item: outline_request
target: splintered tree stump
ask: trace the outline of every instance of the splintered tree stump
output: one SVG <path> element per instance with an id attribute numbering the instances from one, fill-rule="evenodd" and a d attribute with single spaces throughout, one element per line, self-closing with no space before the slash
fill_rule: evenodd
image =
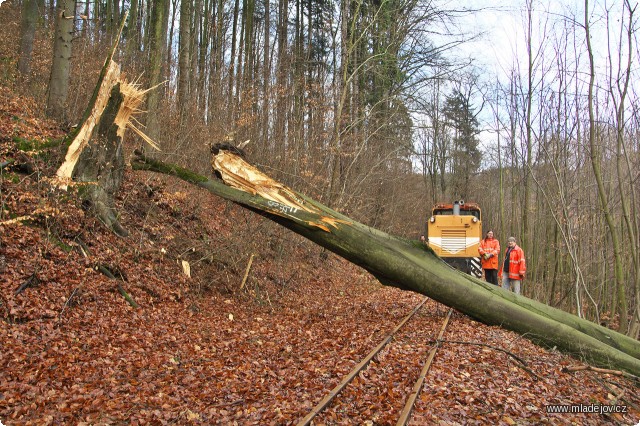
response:
<path id="1" fill-rule="evenodd" d="M 120 90 L 120 85 L 116 84 L 112 89 L 108 102 L 92 135 L 90 141 L 82 152 L 73 173 L 74 180 L 86 183 L 80 188 L 85 200 L 89 201 L 89 206 L 102 221 L 118 235 L 127 237 L 128 233 L 119 223 L 114 201 L 114 197 L 120 186 L 124 173 L 124 157 L 122 147 L 122 139 L 118 134 L 118 125 L 114 122 L 123 101 L 123 96 Z"/>
<path id="2" fill-rule="evenodd" d="M 123 141 L 125 130 L 130 128 L 154 148 L 158 149 L 154 142 L 149 138 L 132 123 L 133 116 L 140 112 L 139 107 L 148 91 L 139 90 L 137 85 L 126 82 L 121 76 L 120 66 L 112 60 L 120 38 L 119 33 L 101 72 L 98 82 L 80 125 L 67 138 L 69 145 L 65 160 L 56 173 L 59 187 L 66 190 L 69 185 L 78 185 L 86 205 L 92 209 L 98 218 L 118 235 L 127 237 L 128 233 L 120 223 L 115 206 L 114 197 L 120 187 L 124 174 L 125 162 L 123 150 Z M 120 28 L 120 33 L 128 16 L 125 12 Z"/>

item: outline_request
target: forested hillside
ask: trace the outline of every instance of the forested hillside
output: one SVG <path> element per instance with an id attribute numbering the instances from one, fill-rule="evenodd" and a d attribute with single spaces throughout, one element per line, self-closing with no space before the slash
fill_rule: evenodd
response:
<path id="1" fill-rule="evenodd" d="M 640 331 L 640 159 L 637 10 L 629 0 L 606 10 L 600 3 L 550 9 L 528 0 L 509 12 L 524 30 L 512 40 L 522 51 L 502 73 L 480 68 L 460 53 L 475 34 L 459 30 L 476 12 L 444 2 L 403 1 L 183 0 L 101 0 L 93 1 L 13 0 L 0 3 L 0 371 L 0 422 L 7 424 L 99 424 L 146 423 L 291 424 L 297 422 L 420 301 L 419 295 L 383 287 L 364 271 L 256 215 L 170 177 L 124 168 L 124 180 L 115 197 L 118 220 L 129 236 L 117 237 L 98 220 L 83 200 L 83 184 L 57 190 L 52 180 L 66 153 L 66 137 L 80 123 L 124 15 L 129 13 L 114 57 L 128 81 L 149 92 L 133 123 L 162 149 L 153 153 L 134 131 L 124 135 L 125 159 L 141 146 L 150 155 L 211 177 L 210 145 L 217 142 L 245 143 L 250 162 L 280 181 L 361 222 L 405 238 L 418 239 L 434 203 L 463 199 L 481 204 L 485 231 L 492 228 L 501 241 L 514 234 L 527 255 L 528 273 L 523 289 L 527 296 L 638 338 Z M 512 333 L 482 325 L 457 312 L 443 339 L 435 338 L 447 309 L 430 300 L 394 341 L 354 382 L 356 386 L 320 416 L 316 424 L 390 424 L 395 422 L 428 351 L 438 340 L 438 356 L 414 411 L 413 424 L 461 423 L 494 424 L 538 423 L 627 424 L 640 420 L 637 380 L 610 372 L 565 372 L 577 361 L 538 347 Z M 626 414 L 549 414 L 546 405 L 590 404 L 627 407 Z"/>
<path id="2" fill-rule="evenodd" d="M 198 0 L 179 2 L 122 1 L 61 2 L 57 13 L 54 1 L 3 2 L 3 80 L 44 101 L 49 115 L 70 126 L 77 123 L 87 103 L 101 64 L 125 10 L 130 13 L 116 58 L 131 81 L 151 90 L 142 119 L 146 133 L 162 147 L 163 156 L 205 172 L 208 168 L 207 144 L 222 140 L 248 141 L 254 162 L 282 181 L 364 223 L 392 233 L 418 238 L 433 203 L 462 199 L 478 202 L 483 209 L 485 229 L 494 229 L 500 241 L 515 235 L 527 254 L 529 273 L 524 294 L 637 336 L 640 329 L 640 242 L 638 200 L 638 71 L 633 58 L 638 54 L 636 12 L 629 0 L 605 10 L 603 3 L 555 4 L 551 10 L 527 1 L 494 12 L 518 26 L 510 38 L 514 58 L 498 72 L 476 66 L 461 54 L 477 34 L 460 30 L 480 12 L 437 2 L 228 1 Z M 64 16 L 63 26 L 56 29 L 56 16 Z"/>

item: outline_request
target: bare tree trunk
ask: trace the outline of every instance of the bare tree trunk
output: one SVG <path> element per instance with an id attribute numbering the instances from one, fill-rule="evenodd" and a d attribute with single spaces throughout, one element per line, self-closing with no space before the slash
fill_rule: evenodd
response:
<path id="1" fill-rule="evenodd" d="M 126 57 L 128 60 L 132 60 L 135 53 L 140 50 L 140 29 L 138 17 L 138 10 L 139 0 L 130 0 L 129 19 L 129 24 L 127 25 L 126 40 Z"/>
<path id="2" fill-rule="evenodd" d="M 31 61 L 37 21 L 39 17 L 37 0 L 24 0 L 22 8 L 21 30 L 20 53 L 18 64 L 18 70 L 23 77 L 27 77 L 29 75 L 31 68 Z"/>
<path id="3" fill-rule="evenodd" d="M 149 83 L 150 87 L 154 87 L 161 83 L 162 75 L 162 67 L 163 57 L 165 50 L 165 42 L 166 38 L 163 28 L 164 17 L 168 14 L 168 0 L 156 0 L 153 6 L 151 19 L 152 27 L 149 31 L 149 47 L 148 49 L 150 54 L 149 69 L 150 78 Z M 150 92 L 147 102 L 146 130 L 148 135 L 156 141 L 161 132 L 160 128 L 159 113 L 158 115 L 160 99 L 159 91 L 154 90 Z"/>
<path id="4" fill-rule="evenodd" d="M 267 145 L 269 140 L 270 104 L 270 85 L 271 67 L 270 44 L 270 0 L 265 0 L 264 37 L 263 62 L 263 87 L 262 124 L 263 122 L 261 139 Z M 266 145 L 260 148 L 267 150 Z"/>
<path id="5" fill-rule="evenodd" d="M 196 0 L 191 4 L 193 8 L 191 25 L 190 62 L 191 60 L 189 80 L 189 101 L 193 103 L 197 110 L 199 97 L 198 89 L 199 87 L 198 82 L 201 75 L 203 75 L 203 70 L 200 69 L 199 52 L 199 47 L 201 46 L 203 33 L 201 32 L 202 16 L 203 16 L 202 9 L 202 0 Z"/>
<path id="6" fill-rule="evenodd" d="M 190 87 L 190 69 L 191 63 L 190 59 L 191 37 L 191 6 L 192 0 L 181 0 L 180 12 L 179 47 L 178 66 L 179 70 L 178 77 L 177 101 L 182 120 L 184 120 L 186 111 L 189 105 Z"/>
<path id="7" fill-rule="evenodd" d="M 75 7 L 76 4 L 74 0 L 58 0 L 56 12 L 56 25 L 52 67 L 51 75 L 49 83 L 49 94 L 47 102 L 47 111 L 48 115 L 59 120 L 66 120 L 66 103 L 68 94 L 70 73 L 71 64 L 70 64 L 72 49 L 72 38 Z"/>
<path id="8" fill-rule="evenodd" d="M 622 62 L 618 64 L 617 80 L 610 80 L 609 94 L 613 101 L 616 108 L 615 124 L 616 130 L 616 169 L 618 180 L 618 191 L 621 202 L 622 214 L 628 238 L 626 245 L 630 252 L 632 271 L 631 275 L 632 289 L 637 307 L 631 321 L 631 335 L 637 335 L 640 330 L 640 318 L 638 314 L 640 307 L 640 244 L 638 240 L 638 216 L 631 216 L 630 209 L 635 209 L 636 201 L 634 183 L 629 184 L 629 193 L 625 193 L 625 175 L 633 183 L 633 177 L 630 166 L 623 170 L 623 159 L 626 158 L 628 164 L 628 156 L 626 155 L 625 136 L 626 125 L 625 120 L 625 104 L 630 81 L 633 52 L 634 16 L 635 7 L 631 8 L 629 1 L 624 0 L 624 8 L 629 12 L 626 35 L 627 51 L 627 62 L 624 70 Z M 620 20 L 621 29 L 619 50 L 623 49 L 622 42 L 623 38 L 624 20 Z M 612 56 L 614 52 L 609 52 L 609 67 L 613 75 Z"/>
<path id="9" fill-rule="evenodd" d="M 615 290 L 620 317 L 619 326 L 618 330 L 622 333 L 626 333 L 628 326 L 628 305 L 625 292 L 624 273 L 622 265 L 622 256 L 619 235 L 617 227 L 607 201 L 607 192 L 605 189 L 602 175 L 600 154 L 596 142 L 596 123 L 594 109 L 594 98 L 593 93 L 595 82 L 595 69 L 591 39 L 588 0 L 585 0 L 585 19 L 584 26 L 590 67 L 589 80 L 588 111 L 589 109 L 589 137 L 590 157 L 595 179 L 596 179 L 598 195 L 600 203 L 609 231 L 611 239 L 614 258 L 614 265 Z"/>
<path id="10" fill-rule="evenodd" d="M 239 15 L 239 0 L 235 0 L 234 5 L 233 16 L 230 60 L 228 80 L 227 107 L 227 124 L 231 124 L 234 119 L 236 99 L 237 93 L 234 93 L 234 79 L 236 71 L 236 59 L 237 37 L 237 27 Z"/>

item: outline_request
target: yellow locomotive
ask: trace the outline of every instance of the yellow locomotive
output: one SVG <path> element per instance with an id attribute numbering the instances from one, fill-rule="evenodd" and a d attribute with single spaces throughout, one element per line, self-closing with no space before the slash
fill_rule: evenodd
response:
<path id="1" fill-rule="evenodd" d="M 427 244 L 446 262 L 457 269 L 480 278 L 482 274 L 481 264 L 478 251 L 479 244 L 482 237 L 481 207 L 474 203 L 466 203 L 461 200 L 450 204 L 436 204 L 432 210 L 432 214 L 427 223 Z"/>

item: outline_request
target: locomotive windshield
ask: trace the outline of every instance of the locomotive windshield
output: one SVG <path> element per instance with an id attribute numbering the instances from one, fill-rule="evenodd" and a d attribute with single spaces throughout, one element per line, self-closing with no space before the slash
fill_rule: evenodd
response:
<path id="1" fill-rule="evenodd" d="M 470 216 L 474 216 L 478 219 L 480 219 L 480 211 L 476 210 L 461 210 L 460 213 L 461 216 L 469 215 Z M 453 210 L 451 209 L 437 209 L 433 211 L 433 215 L 453 215 Z"/>

